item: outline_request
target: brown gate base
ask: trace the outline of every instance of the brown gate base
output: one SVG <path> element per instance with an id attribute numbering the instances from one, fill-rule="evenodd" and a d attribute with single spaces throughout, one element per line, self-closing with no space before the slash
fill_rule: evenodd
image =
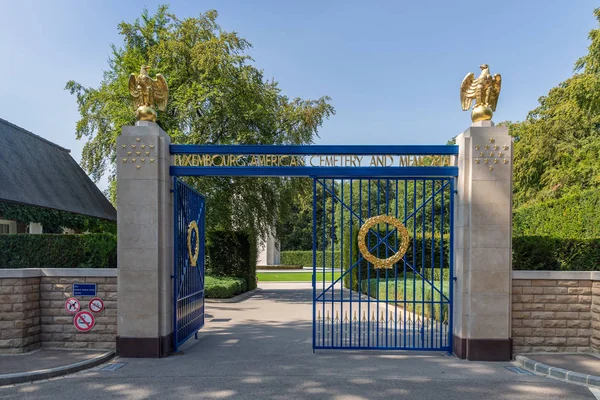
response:
<path id="1" fill-rule="evenodd" d="M 462 359 L 466 359 L 470 361 L 512 361 L 512 339 L 467 339 L 454 336 L 453 339 L 453 351 L 456 356 Z"/>
<path id="2" fill-rule="evenodd" d="M 156 338 L 147 338 L 123 337 L 117 336 L 116 341 L 116 352 L 119 357 L 140 358 L 154 358 L 167 357 L 170 353 L 172 346 L 172 340 L 171 335 L 163 336 Z"/>

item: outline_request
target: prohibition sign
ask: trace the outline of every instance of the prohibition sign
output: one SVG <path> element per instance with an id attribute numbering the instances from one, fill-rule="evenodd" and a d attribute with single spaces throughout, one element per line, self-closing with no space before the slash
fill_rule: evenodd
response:
<path id="1" fill-rule="evenodd" d="M 103 300 L 97 297 L 93 297 L 89 302 L 88 305 L 89 310 L 93 312 L 94 313 L 99 313 L 103 311 L 105 306 Z"/>
<path id="2" fill-rule="evenodd" d="M 81 308 L 80 303 L 76 298 L 72 297 L 66 300 L 65 304 L 65 308 L 68 313 L 73 314 L 77 313 L 80 309 Z"/>
<path id="3" fill-rule="evenodd" d="M 93 327 L 95 323 L 95 319 L 92 313 L 88 311 L 81 311 L 75 315 L 74 320 L 74 325 L 77 330 L 81 332 L 86 332 L 90 331 Z"/>

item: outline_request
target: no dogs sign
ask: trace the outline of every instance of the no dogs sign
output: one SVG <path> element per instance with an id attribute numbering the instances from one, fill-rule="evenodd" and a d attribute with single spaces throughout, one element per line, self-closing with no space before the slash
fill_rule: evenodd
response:
<path id="1" fill-rule="evenodd" d="M 72 297 L 72 298 L 67 299 L 65 303 L 65 308 L 68 313 L 73 314 L 79 312 L 80 308 L 81 308 L 80 303 L 77 299 Z"/>
<path id="2" fill-rule="evenodd" d="M 86 332 L 90 331 L 93 327 L 95 323 L 95 319 L 92 313 L 88 311 L 80 311 L 75 315 L 74 320 L 74 325 L 77 330 L 81 332 Z"/>
<path id="3" fill-rule="evenodd" d="M 89 301 L 88 306 L 89 310 L 93 312 L 94 313 L 99 313 L 103 311 L 104 309 L 104 303 L 101 298 L 95 297 Z"/>

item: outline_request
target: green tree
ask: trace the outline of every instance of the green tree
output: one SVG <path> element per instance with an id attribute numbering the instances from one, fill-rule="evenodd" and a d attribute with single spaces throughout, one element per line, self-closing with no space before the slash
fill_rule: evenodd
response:
<path id="1" fill-rule="evenodd" d="M 312 142 L 324 120 L 335 113 L 327 96 L 315 100 L 291 99 L 282 94 L 276 80 L 266 80 L 247 52 L 251 44 L 236 33 L 222 30 L 216 22 L 218 14 L 213 9 L 193 18 L 181 19 L 170 13 L 167 6 L 160 6 L 153 16 L 145 9 L 140 18 L 132 22 L 121 22 L 118 27 L 123 39 L 122 46 L 113 45 L 108 67 L 98 88 L 85 87 L 74 81 L 68 81 L 66 89 L 76 96 L 81 118 L 77 123 L 76 137 L 88 139 L 82 153 L 82 167 L 96 180 L 107 173 L 110 183 L 110 198 L 115 201 L 115 174 L 116 140 L 123 125 L 131 125 L 135 122 L 134 113 L 131 108 L 127 84 L 130 73 L 137 73 L 141 65 L 148 65 L 166 77 L 170 91 L 169 105 L 165 112 L 158 112 L 158 123 L 170 136 L 173 143 L 188 144 L 304 144 Z M 240 179 L 228 178 L 188 178 L 190 182 L 206 195 L 209 201 L 207 222 L 212 229 L 251 229 L 261 232 L 278 218 L 280 195 L 292 181 L 283 179 L 264 178 Z"/>
<path id="2" fill-rule="evenodd" d="M 525 121 L 516 123 L 506 123 L 509 127 L 511 135 L 515 137 L 514 158 L 514 198 L 516 206 L 529 204 L 575 194 L 583 190 L 600 187 L 600 95 L 600 29 L 593 29 L 589 35 L 590 43 L 588 54 L 580 58 L 575 64 L 575 75 L 551 89 L 547 95 L 540 98 L 538 107 L 530 112 Z M 600 24 L 600 7 L 593 11 Z"/>

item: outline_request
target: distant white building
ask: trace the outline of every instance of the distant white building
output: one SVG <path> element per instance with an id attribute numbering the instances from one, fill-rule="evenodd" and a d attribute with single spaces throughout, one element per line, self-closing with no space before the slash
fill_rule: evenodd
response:
<path id="1" fill-rule="evenodd" d="M 257 266 L 263 266 L 280 265 L 280 245 L 274 236 L 269 231 L 266 238 L 259 239 L 258 244 L 258 251 Z"/>

